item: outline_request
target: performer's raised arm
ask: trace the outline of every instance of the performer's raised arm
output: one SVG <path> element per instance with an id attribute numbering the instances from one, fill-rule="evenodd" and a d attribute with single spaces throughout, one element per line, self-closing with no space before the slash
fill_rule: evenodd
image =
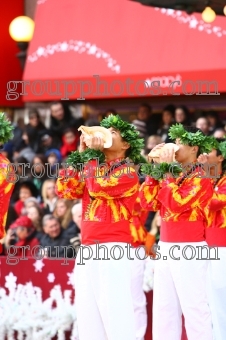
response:
<path id="1" fill-rule="evenodd" d="M 56 192 L 59 197 L 62 198 L 73 200 L 82 198 L 85 186 L 84 178 L 83 180 L 82 178 L 82 174 L 76 169 L 72 167 L 65 169 L 61 169 L 59 172 L 59 178 L 57 179 L 56 188 Z"/>

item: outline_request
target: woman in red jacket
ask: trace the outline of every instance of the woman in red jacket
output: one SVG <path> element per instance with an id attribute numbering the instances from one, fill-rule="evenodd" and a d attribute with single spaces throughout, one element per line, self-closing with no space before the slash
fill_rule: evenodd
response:
<path id="1" fill-rule="evenodd" d="M 38 244 L 39 246 L 39 241 L 36 237 L 36 231 L 34 226 L 31 220 L 26 216 L 20 216 L 9 228 L 7 235 L 5 239 L 5 244 L 6 252 L 9 256 L 12 252 L 9 247 L 12 246 L 13 250 L 14 256 L 18 256 L 29 257 L 34 256 L 38 253 L 39 249 Z"/>

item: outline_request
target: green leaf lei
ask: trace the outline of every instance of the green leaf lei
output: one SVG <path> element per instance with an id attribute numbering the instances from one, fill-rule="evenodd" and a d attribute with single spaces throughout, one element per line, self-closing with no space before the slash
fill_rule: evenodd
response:
<path id="1" fill-rule="evenodd" d="M 103 163 L 105 159 L 105 157 L 104 153 L 99 150 L 89 149 L 89 148 L 82 152 L 76 151 L 71 153 L 68 158 L 67 161 L 67 163 L 70 167 L 70 165 L 79 170 L 81 168 L 81 164 L 87 163 L 89 161 L 94 159 L 98 159 L 99 160 L 99 164 Z"/>
<path id="2" fill-rule="evenodd" d="M 189 132 L 185 130 L 182 124 L 176 124 L 172 126 L 171 126 L 169 130 L 169 137 L 173 140 L 180 139 L 180 142 L 185 145 L 194 146 L 198 146 L 201 154 L 206 153 L 210 153 L 212 150 L 217 148 L 217 142 L 215 138 L 211 136 L 206 136 L 200 131 L 199 131 L 195 133 Z"/>
<path id="3" fill-rule="evenodd" d="M 4 144 L 9 141 L 9 140 L 13 138 L 13 132 L 14 128 L 10 121 L 7 119 L 4 113 L 0 113 L 0 144 Z"/>
<path id="4" fill-rule="evenodd" d="M 161 163 L 153 163 L 145 164 L 141 166 L 141 173 L 149 176 L 157 180 L 161 180 L 164 179 L 166 173 L 170 173 L 174 178 L 178 177 L 181 172 L 182 172 L 182 167 L 177 163 L 168 163 L 165 162 Z"/>

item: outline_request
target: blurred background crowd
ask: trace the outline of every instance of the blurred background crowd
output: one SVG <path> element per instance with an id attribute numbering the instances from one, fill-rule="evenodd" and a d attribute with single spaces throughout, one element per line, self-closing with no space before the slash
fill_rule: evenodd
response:
<path id="1" fill-rule="evenodd" d="M 66 163 L 69 154 L 78 149 L 80 136 L 77 130 L 80 125 L 92 126 L 99 125 L 100 121 L 111 113 L 117 114 L 116 110 L 110 109 L 95 116 L 77 117 L 73 114 L 73 110 L 63 102 L 59 101 L 50 103 L 50 116 L 48 127 L 42 119 L 38 110 L 33 109 L 28 112 L 28 124 L 21 119 L 14 123 L 14 136 L 13 140 L 4 145 L 2 152 L 13 164 L 18 178 L 11 199 L 6 226 L 7 233 L 4 242 L 4 248 L 1 255 L 7 254 L 10 245 L 21 246 L 31 246 L 26 251 L 26 256 L 35 256 L 30 250 L 37 245 L 41 245 L 45 251 L 43 256 L 50 257 L 74 257 L 80 241 L 82 206 L 80 200 L 72 201 L 57 198 L 55 191 L 55 183 L 58 171 L 62 162 Z M 136 116 L 132 115 L 128 118 L 135 125 L 141 136 L 145 141 L 145 148 L 142 155 L 147 156 L 153 147 L 162 142 L 170 142 L 168 131 L 171 125 L 175 123 L 180 123 L 184 125 L 192 125 L 202 130 L 204 134 L 214 136 L 218 138 L 224 137 L 226 133 L 225 122 L 220 119 L 216 111 L 198 112 L 191 114 L 185 106 L 175 106 L 171 104 L 164 107 L 161 115 L 153 115 L 151 105 L 143 103 L 138 107 Z M 160 221 L 158 213 L 150 212 L 145 225 L 148 231 L 154 232 L 158 241 Z M 22 251 L 17 248 L 14 255 L 22 257 Z"/>

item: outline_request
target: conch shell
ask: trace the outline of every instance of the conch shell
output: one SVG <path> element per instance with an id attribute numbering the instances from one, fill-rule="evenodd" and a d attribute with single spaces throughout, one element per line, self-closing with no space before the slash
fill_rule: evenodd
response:
<path id="1" fill-rule="evenodd" d="M 88 127 L 86 126 L 80 126 L 78 130 L 79 132 L 80 130 L 85 138 L 84 139 L 84 140 L 88 147 L 89 145 L 89 141 L 91 138 L 92 137 L 99 137 L 103 139 L 104 143 L 104 148 L 110 148 L 112 145 L 112 136 L 111 132 L 107 129 L 103 127 L 97 126 Z"/>
<path id="2" fill-rule="evenodd" d="M 173 160 L 175 163 L 175 151 L 176 153 L 179 149 L 179 146 L 173 143 L 168 143 L 166 144 L 160 148 L 156 150 L 152 151 L 148 154 L 148 158 L 150 161 L 152 160 L 157 163 L 160 163 L 159 157 L 160 158 L 162 152 L 169 150 L 173 150 L 174 151 L 174 155 Z"/>

